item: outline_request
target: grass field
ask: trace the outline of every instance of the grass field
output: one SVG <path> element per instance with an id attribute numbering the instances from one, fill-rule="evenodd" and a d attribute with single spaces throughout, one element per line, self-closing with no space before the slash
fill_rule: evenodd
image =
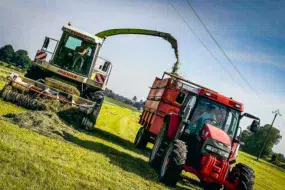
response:
<path id="1" fill-rule="evenodd" d="M 93 132 L 88 132 L 76 129 L 72 124 L 58 122 L 58 127 L 62 128 L 61 133 L 56 133 L 60 138 L 45 136 L 24 127 L 20 127 L 8 121 L 4 116 L 8 114 L 27 114 L 32 112 L 1 100 L 0 101 L 0 189 L 169 189 L 157 182 L 157 174 L 149 167 L 147 162 L 149 152 L 135 149 L 132 142 L 139 127 L 137 123 L 140 113 L 120 106 L 114 105 L 116 102 L 105 102 L 100 113 L 96 128 Z M 240 151 L 238 161 L 245 163 L 254 168 L 256 174 L 255 189 L 285 189 L 285 173 L 264 161 L 256 162 L 254 157 Z M 183 178 L 178 185 L 177 189 L 201 189 L 196 178 L 191 175 L 183 173 Z M 4 87 L 4 82 L 0 80 L 0 88 Z M 61 127 L 68 125 L 68 129 Z"/>

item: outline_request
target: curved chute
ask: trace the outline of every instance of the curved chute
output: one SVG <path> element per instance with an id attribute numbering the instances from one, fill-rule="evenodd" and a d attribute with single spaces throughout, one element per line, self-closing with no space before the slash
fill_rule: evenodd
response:
<path id="1" fill-rule="evenodd" d="M 111 29 L 100 32 L 95 35 L 101 38 L 105 38 L 111 36 L 125 34 L 131 34 L 146 35 L 160 37 L 169 42 L 174 50 L 175 55 L 177 60 L 175 64 L 173 65 L 172 70 L 172 74 L 177 74 L 177 70 L 178 72 L 180 62 L 179 61 L 178 46 L 177 41 L 171 34 L 163 32 L 153 30 L 141 29 L 124 28 L 120 29 Z"/>

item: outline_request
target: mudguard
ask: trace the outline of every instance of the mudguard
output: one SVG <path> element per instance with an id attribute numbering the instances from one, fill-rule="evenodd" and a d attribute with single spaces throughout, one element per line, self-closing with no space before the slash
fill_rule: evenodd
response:
<path id="1" fill-rule="evenodd" d="M 169 139 L 174 139 L 179 128 L 180 123 L 181 121 L 181 117 L 177 114 L 167 114 L 164 119 L 165 120 L 163 121 L 168 123 L 168 126 L 167 135 Z"/>

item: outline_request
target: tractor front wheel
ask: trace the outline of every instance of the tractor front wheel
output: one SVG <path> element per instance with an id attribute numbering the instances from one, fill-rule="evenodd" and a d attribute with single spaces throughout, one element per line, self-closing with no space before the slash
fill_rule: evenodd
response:
<path id="1" fill-rule="evenodd" d="M 148 131 L 143 127 L 141 127 L 137 133 L 137 135 L 136 135 L 134 143 L 136 148 L 143 149 L 145 149 L 147 144 L 149 141 L 150 136 Z"/>
<path id="2" fill-rule="evenodd" d="M 255 176 L 254 173 L 253 169 L 246 165 L 241 163 L 238 164 L 237 163 L 231 171 L 229 175 L 229 181 L 231 181 L 233 183 L 237 183 L 238 185 L 238 190 L 251 190 L 253 189 L 254 181 Z"/>
<path id="3" fill-rule="evenodd" d="M 159 180 L 165 184 L 165 185 L 172 186 L 176 186 L 177 183 L 180 177 L 180 175 L 185 165 L 187 157 L 187 148 L 186 143 L 180 140 L 174 140 L 168 147 L 165 153 L 162 164 L 160 172 Z"/>
<path id="4" fill-rule="evenodd" d="M 163 148 L 166 138 L 166 133 L 167 129 L 166 127 L 166 123 L 164 123 L 160 131 L 157 136 L 153 147 L 149 158 L 149 162 L 150 166 L 156 170 L 157 171 L 161 170 L 160 169 L 162 158 L 163 152 L 164 152 Z"/>

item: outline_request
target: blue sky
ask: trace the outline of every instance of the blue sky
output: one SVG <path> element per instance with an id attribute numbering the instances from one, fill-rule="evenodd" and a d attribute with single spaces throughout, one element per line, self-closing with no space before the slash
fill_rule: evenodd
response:
<path id="1" fill-rule="evenodd" d="M 180 73 L 184 77 L 211 88 L 244 103 L 246 112 L 252 113 L 262 118 L 262 124 L 270 123 L 273 116 L 271 112 L 278 107 L 285 116 L 285 102 L 283 97 L 285 90 L 285 65 L 284 61 L 285 55 L 285 10 L 285 1 L 271 1 L 253 0 L 249 2 L 245 0 L 235 1 L 190 0 L 191 4 L 228 55 L 252 85 L 260 94 L 263 100 L 261 102 L 235 71 L 213 42 L 188 6 L 185 0 L 171 0 L 172 3 L 193 29 L 215 55 L 226 69 L 233 74 L 234 80 L 219 66 L 190 31 L 175 12 L 167 0 L 146 0 L 142 1 L 120 0 L 69 0 L 31 1 L 1 0 L 0 9 L 0 46 L 10 43 L 16 49 L 27 49 L 31 58 L 41 46 L 45 36 L 60 38 L 61 32 L 61 27 L 71 21 L 74 26 L 94 34 L 100 31 L 112 28 L 122 28 L 127 27 L 152 29 L 170 33 L 178 40 L 180 54 L 182 63 Z M 112 37 L 106 40 L 101 52 L 101 56 L 112 61 L 114 66 L 108 87 L 119 93 L 129 97 L 137 96 L 144 99 L 155 76 L 161 76 L 164 70 L 169 71 L 175 60 L 173 51 L 168 43 L 162 39 L 146 36 L 129 35 Z M 277 117 L 276 126 L 285 135 L 285 122 Z M 273 149 L 285 154 L 285 137 L 280 144 Z M 242 123 L 244 129 L 248 123 Z"/>

